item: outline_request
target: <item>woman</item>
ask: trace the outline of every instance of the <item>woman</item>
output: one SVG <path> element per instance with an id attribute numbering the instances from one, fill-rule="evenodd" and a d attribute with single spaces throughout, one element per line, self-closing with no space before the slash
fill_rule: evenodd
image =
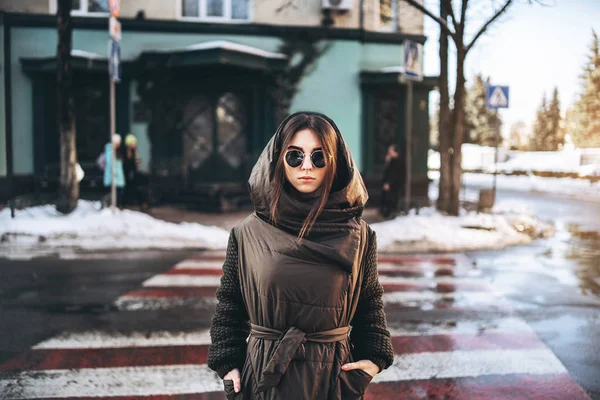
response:
<path id="1" fill-rule="evenodd" d="M 387 218 L 389 215 L 395 213 L 398 202 L 398 194 L 400 190 L 404 185 L 406 172 L 404 163 L 402 161 L 398 150 L 396 144 L 391 144 L 386 155 L 382 184 L 380 212 L 382 216 Z"/>
<path id="2" fill-rule="evenodd" d="M 112 137 L 112 143 L 106 143 L 104 154 L 105 159 L 104 178 L 104 186 L 110 188 L 112 184 L 112 151 L 115 151 L 115 182 L 117 193 L 117 205 L 122 204 L 123 196 L 123 191 L 125 186 L 125 182 L 122 159 L 124 158 L 120 148 L 121 144 L 121 136 L 115 133 Z"/>
<path id="3" fill-rule="evenodd" d="M 378 281 L 376 262 L 377 254 L 375 232 L 360 218 L 368 195 L 350 152 L 334 122 L 322 114 L 302 112 L 292 115 L 283 121 L 254 166 L 249 181 L 249 188 L 255 211 L 231 231 L 220 287 L 217 292 L 218 303 L 212 322 L 208 365 L 223 379 L 227 399 L 360 399 L 374 375 L 392 364 L 393 353 L 382 302 L 382 288 Z"/>

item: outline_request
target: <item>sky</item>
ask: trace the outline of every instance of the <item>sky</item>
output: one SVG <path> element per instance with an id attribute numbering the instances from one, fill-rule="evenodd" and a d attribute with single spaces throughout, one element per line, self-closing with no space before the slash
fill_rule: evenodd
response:
<path id="1" fill-rule="evenodd" d="M 600 35 L 600 0 L 543 0 L 551 6 L 530 5 L 524 0 L 516 0 L 517 4 L 479 40 L 468 56 L 465 71 L 468 86 L 477 72 L 491 77 L 491 84 L 510 86 L 510 108 L 499 112 L 504 122 L 503 133 L 507 133 L 511 124 L 517 121 L 523 121 L 530 126 L 544 94 L 550 97 L 554 86 L 558 87 L 562 112 L 573 103 L 580 88 L 580 76 L 586 61 L 592 39 L 592 28 Z M 436 23 L 426 18 L 425 33 L 428 37 L 424 50 L 424 75 L 439 75 L 439 58 L 438 51 L 439 29 Z M 473 23 L 467 26 L 467 34 L 472 35 L 483 22 L 492 1 L 497 5 L 500 1 L 482 0 L 473 14 Z M 437 1 L 425 0 L 425 4 L 438 14 Z M 437 104 L 437 96 L 433 96 L 432 100 Z M 453 50 L 450 58 L 456 57 Z M 455 80 L 453 73 L 449 80 Z M 455 69 L 451 63 L 450 70 Z"/>

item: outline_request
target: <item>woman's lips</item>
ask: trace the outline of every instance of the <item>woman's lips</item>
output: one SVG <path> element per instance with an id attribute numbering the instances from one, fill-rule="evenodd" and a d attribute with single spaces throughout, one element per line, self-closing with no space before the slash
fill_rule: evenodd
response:
<path id="1" fill-rule="evenodd" d="M 310 181 L 315 179 L 316 178 L 308 177 L 300 177 L 302 178 L 298 178 L 304 181 Z"/>

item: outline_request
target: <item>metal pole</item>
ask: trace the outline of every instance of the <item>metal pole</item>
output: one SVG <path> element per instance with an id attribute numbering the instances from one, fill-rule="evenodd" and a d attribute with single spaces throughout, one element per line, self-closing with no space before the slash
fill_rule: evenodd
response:
<path id="1" fill-rule="evenodd" d="M 15 208 L 13 184 L 13 148 L 12 125 L 12 96 L 11 61 L 11 28 L 8 19 L 5 15 L 2 15 L 4 30 L 4 65 L 5 67 L 3 72 L 4 76 L 4 81 L 5 119 L 5 135 L 6 157 L 7 179 L 7 191 L 11 214 L 11 218 L 15 218 Z"/>
<path id="2" fill-rule="evenodd" d="M 496 109 L 496 121 L 495 144 L 495 163 L 493 182 L 493 204 L 495 204 L 496 200 L 497 177 L 498 171 L 499 146 L 499 135 L 500 137 L 499 128 L 499 109 Z"/>
<path id="3" fill-rule="evenodd" d="M 111 209 L 114 214 L 116 207 L 116 152 L 117 150 L 114 145 L 112 140 L 113 136 L 116 132 L 115 111 L 115 83 L 112 77 L 109 77 L 110 85 L 110 133 L 111 153 Z"/>
<path id="4" fill-rule="evenodd" d="M 413 92 L 413 84 L 412 80 L 407 80 L 406 121 L 406 137 L 405 142 L 406 146 L 405 151 L 406 173 L 405 186 L 405 211 L 407 215 L 410 209 L 411 193 L 412 158 L 412 136 Z"/>

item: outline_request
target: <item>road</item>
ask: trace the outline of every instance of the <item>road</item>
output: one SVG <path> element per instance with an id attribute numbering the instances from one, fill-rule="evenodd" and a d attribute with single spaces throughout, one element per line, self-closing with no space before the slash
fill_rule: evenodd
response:
<path id="1" fill-rule="evenodd" d="M 600 208 L 595 204 L 522 193 L 500 192 L 498 201 L 519 200 L 543 218 L 557 221 L 557 236 L 537 241 L 532 245 L 499 251 L 449 255 L 381 256 L 379 260 L 380 279 L 386 291 L 385 303 L 396 356 L 395 364 L 372 380 L 365 399 L 458 399 L 489 398 L 600 399 L 600 321 L 598 236 L 594 236 Z M 18 261 L 0 260 L 0 320 L 0 397 L 8 399 L 93 396 L 134 399 L 155 395 L 179 395 L 183 398 L 204 399 L 223 399 L 221 382 L 205 367 L 209 327 L 223 253 L 158 252 L 146 253 L 97 254 L 84 259 L 64 260 L 53 258 Z"/>

